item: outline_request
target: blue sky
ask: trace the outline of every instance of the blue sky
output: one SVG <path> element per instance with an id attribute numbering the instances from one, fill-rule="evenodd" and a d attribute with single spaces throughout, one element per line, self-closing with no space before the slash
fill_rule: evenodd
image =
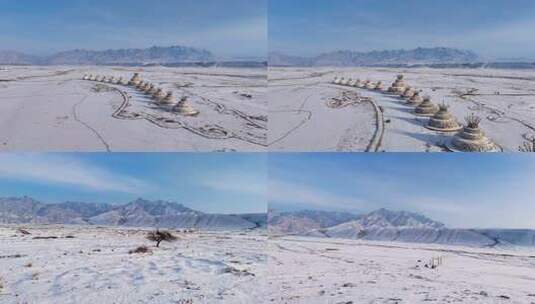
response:
<path id="1" fill-rule="evenodd" d="M 0 197 L 27 196 L 49 203 L 68 201 L 126 203 L 139 197 L 155 200 L 171 200 L 201 211 L 225 213 L 265 212 L 267 207 L 266 188 L 266 156 L 258 154 L 178 153 L 79 153 L 20 154 L 0 153 Z"/>
<path id="2" fill-rule="evenodd" d="M 268 161 L 269 171 L 269 207 L 281 210 L 291 210 L 310 209 L 347 211 L 356 213 L 367 212 L 381 208 L 419 212 L 452 227 L 477 228 L 535 228 L 535 189 L 532 184 L 535 179 L 535 157 L 523 154 L 423 154 L 383 153 L 375 154 L 353 153 L 348 154 L 313 153 L 309 154 L 271 154 Z"/>
<path id="3" fill-rule="evenodd" d="M 157 45 L 165 46 L 177 44 L 205 48 L 221 56 L 265 56 L 267 48 L 267 0 L 160 0 L 156 1 L 134 0 L 54 0 L 50 1 L 36 0 L 1 0 L 0 5 L 0 34 L 1 48 L 28 52 L 35 54 L 47 54 L 58 51 L 79 48 L 94 49 L 125 48 L 142 48 Z"/>
<path id="4" fill-rule="evenodd" d="M 529 0 L 404 0 L 400 1 L 382 0 L 271 0 L 269 4 L 269 45 L 271 51 L 280 51 L 295 55 L 312 55 L 338 49 L 348 49 L 362 51 L 378 49 L 392 49 L 443 46 L 469 49 L 489 58 L 514 57 L 524 57 L 535 58 L 535 41 L 533 33 L 535 26 L 535 1 Z"/>

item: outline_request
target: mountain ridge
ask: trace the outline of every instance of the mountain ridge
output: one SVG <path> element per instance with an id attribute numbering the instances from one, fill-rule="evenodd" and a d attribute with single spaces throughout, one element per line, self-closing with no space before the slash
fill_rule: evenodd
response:
<path id="1" fill-rule="evenodd" d="M 272 210 L 268 219 L 269 228 L 272 233 L 304 233 L 312 229 L 319 229 L 343 223 L 352 219 L 356 218 L 356 215 L 345 212 L 339 212 L 312 210 L 299 210 L 301 211 L 274 213 Z"/>
<path id="2" fill-rule="evenodd" d="M 270 220 L 269 232 L 277 234 L 349 239 L 376 241 L 393 241 L 397 242 L 471 246 L 478 247 L 523 246 L 535 246 L 535 230 L 529 229 L 485 229 L 449 228 L 441 222 L 435 221 L 419 213 L 404 211 L 393 211 L 383 208 L 359 215 L 355 215 L 353 219 L 330 226 L 323 226 L 312 217 L 308 217 L 304 220 L 295 214 L 306 214 L 301 211 L 293 212 L 279 213 L 276 221 L 271 221 L 272 217 L 268 216 Z"/>
<path id="3" fill-rule="evenodd" d="M 154 46 L 147 48 L 136 48 L 97 50 L 77 49 L 59 52 L 47 56 L 39 56 L 29 55 L 22 52 L 12 51 L 0 51 L 0 64 L 27 65 L 115 65 L 141 64 L 145 65 L 158 64 L 170 64 L 200 62 L 210 62 L 216 60 L 215 55 L 204 49 L 175 45 L 166 47 Z"/>
<path id="4" fill-rule="evenodd" d="M 268 55 L 269 66 L 379 66 L 433 64 L 472 63 L 478 60 L 479 56 L 472 51 L 453 48 L 442 47 L 426 48 L 418 47 L 418 48 L 407 50 L 403 49 L 393 50 L 375 50 L 367 52 L 362 52 L 347 50 L 337 50 L 310 57 L 291 56 L 278 52 L 270 52 Z"/>
<path id="5" fill-rule="evenodd" d="M 262 221 L 262 216 L 267 217 L 267 214 L 216 214 L 206 213 L 192 209 L 175 202 L 159 200 L 152 201 L 139 198 L 128 203 L 119 205 L 99 203 L 65 202 L 60 203 L 46 204 L 29 197 L 9 197 L 0 199 L 0 223 L 9 224 L 79 224 L 140 227 L 151 226 L 166 228 L 196 228 L 214 230 L 222 230 L 226 229 L 235 230 L 263 228 Z"/>

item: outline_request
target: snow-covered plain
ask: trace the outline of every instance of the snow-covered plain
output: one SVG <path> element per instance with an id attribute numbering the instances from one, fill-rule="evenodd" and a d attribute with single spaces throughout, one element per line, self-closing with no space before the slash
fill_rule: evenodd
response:
<path id="1" fill-rule="evenodd" d="M 179 240 L 172 243 L 162 243 L 159 248 L 145 238 L 148 229 L 88 226 L 36 225 L 2 225 L 0 229 L 0 303 L 260 303 L 452 303 L 535 303 L 535 250 L 521 247 L 496 249 L 426 244 L 415 244 L 273 235 L 269 240 L 262 231 L 238 232 L 212 232 L 208 231 L 176 232 Z M 433 258 L 442 258 L 443 264 L 434 269 L 424 267 Z M 148 246 L 151 253 L 128 253 L 142 244 Z M 27 230 L 29 235 L 22 234 L 19 228 Z"/>
<path id="2" fill-rule="evenodd" d="M 266 277 L 266 236 L 261 232 L 211 232 L 175 233 L 179 240 L 172 243 L 163 242 L 158 249 L 145 238 L 147 230 L 143 229 L 112 228 L 88 226 L 27 226 L 23 228 L 32 234 L 26 235 L 17 230 L 22 226 L 0 226 L 0 303 L 54 303 L 129 303 L 261 303 L 261 299 L 267 298 Z M 142 244 L 148 246 L 153 253 L 128 253 Z M 56 236 L 58 239 L 35 239 L 35 237 L 46 237 Z"/>
<path id="3" fill-rule="evenodd" d="M 386 89 L 394 80 L 396 75 L 403 74 L 408 85 L 422 91 L 421 96 L 429 95 L 436 105 L 444 102 L 450 106 L 450 110 L 460 123 L 464 123 L 464 118 L 473 112 L 482 118 L 481 127 L 483 131 L 505 151 L 516 151 L 526 140 L 535 136 L 535 70 L 474 69 L 390 68 L 269 68 L 269 131 L 268 137 L 269 149 L 275 151 L 366 151 L 374 137 L 381 139 L 377 151 L 406 151 L 410 152 L 433 151 L 444 151 L 444 145 L 452 135 L 429 130 L 424 127 L 427 119 L 415 116 L 412 108 L 395 96 L 367 90 L 330 84 L 336 76 L 361 80 L 382 81 Z M 326 103 L 339 95 L 341 91 L 357 92 L 366 97 L 370 97 L 383 111 L 382 121 L 378 121 L 374 109 L 368 101 L 337 109 L 329 108 Z M 380 129 L 383 121 L 384 131 Z"/>
<path id="4" fill-rule="evenodd" d="M 0 151 L 200 151 L 204 152 L 219 151 L 265 151 L 267 140 L 266 69 L 225 68 L 110 67 L 30 66 L 5 66 L 0 71 Z M 201 113 L 195 117 L 186 117 L 157 107 L 147 95 L 141 94 L 132 87 L 80 80 L 86 74 L 120 77 L 128 81 L 136 71 L 143 80 L 151 82 L 165 91 L 172 91 L 177 99 L 186 96 L 191 105 Z"/>
<path id="5" fill-rule="evenodd" d="M 473 304 L 506 303 L 528 304 L 535 303 L 535 249 L 520 249 L 500 250 L 441 245 L 425 245 L 390 242 L 381 242 L 299 237 L 273 237 L 269 240 L 268 273 L 268 286 L 273 293 L 270 299 L 272 303 L 304 303 L 308 304 L 321 303 L 386 303 L 390 304 L 415 303 L 469 303 Z M 434 258 L 442 258 L 442 265 L 433 269 L 424 267 Z"/>

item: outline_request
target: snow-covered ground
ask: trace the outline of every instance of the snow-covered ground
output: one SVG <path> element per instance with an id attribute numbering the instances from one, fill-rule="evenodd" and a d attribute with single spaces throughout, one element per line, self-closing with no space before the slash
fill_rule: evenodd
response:
<path id="1" fill-rule="evenodd" d="M 268 140 L 272 151 L 365 151 L 376 137 L 380 139 L 379 151 L 442 151 L 444 143 L 448 141 L 452 134 L 439 133 L 424 128 L 427 118 L 416 117 L 412 112 L 414 107 L 405 105 L 404 101 L 394 96 L 373 91 L 330 84 L 335 76 L 363 80 L 382 81 L 386 88 L 393 82 L 397 74 L 403 74 L 408 85 L 422 91 L 422 96 L 429 95 L 435 104 L 446 103 L 450 106 L 450 110 L 460 123 L 464 123 L 464 118 L 472 112 L 482 118 L 481 127 L 488 136 L 506 151 L 516 151 L 526 140 L 535 136 L 535 70 L 457 69 L 409 68 L 405 69 L 383 68 L 269 68 L 269 129 Z M 327 102 L 338 96 L 341 91 L 357 92 L 366 97 L 370 97 L 383 111 L 382 121 L 378 121 L 373 108 L 368 101 L 346 107 L 334 109 L 327 106 Z M 377 129 L 384 121 L 384 130 Z"/>
<path id="2" fill-rule="evenodd" d="M 163 242 L 158 249 L 154 247 L 154 243 L 144 239 L 148 230 L 86 226 L 27 226 L 23 227 L 32 234 L 25 235 L 18 231 L 19 226 L 0 226 L 0 303 L 92 303 L 183 303 L 257 303 L 267 297 L 266 279 L 266 237 L 260 232 L 209 232 L 175 233 L 179 240 L 172 243 Z M 148 246 L 152 253 L 128 253 L 142 244 Z M 39 237 L 58 237 L 55 239 L 39 239 Z"/>
<path id="3" fill-rule="evenodd" d="M 45 67 L 23 66 L 8 66 L 0 71 L 0 151 L 213 151 L 265 151 L 267 140 L 267 122 L 266 69 L 215 68 L 117 67 L 79 67 L 59 66 Z M 147 95 L 141 94 L 132 87 L 121 85 L 104 84 L 81 80 L 84 74 L 119 77 L 129 81 L 135 71 L 145 81 L 149 81 L 165 91 L 172 91 L 177 99 L 185 96 L 190 104 L 201 113 L 195 117 L 188 117 L 170 112 L 155 105 Z"/>
<path id="4" fill-rule="evenodd" d="M 519 303 L 535 303 L 535 250 L 521 249 L 502 250 L 449 246 L 427 245 L 346 240 L 322 239 L 299 237 L 274 237 L 269 242 L 270 247 L 268 261 L 268 286 L 273 292 L 272 303 L 390 303 Z M 424 267 L 434 259 L 442 258 L 442 264 L 434 269 Z"/>
<path id="5" fill-rule="evenodd" d="M 179 240 L 172 243 L 162 243 L 158 249 L 146 238 L 147 229 L 82 226 L 15 226 L 5 225 L 0 227 L 0 303 L 267 303 L 428 303 L 535 303 L 535 250 L 523 248 L 496 249 L 438 245 L 429 245 L 287 236 L 274 236 L 268 240 L 263 232 L 175 232 Z M 142 244 L 148 246 L 151 253 L 128 253 Z M 434 269 L 425 267 L 434 258 L 443 263 Z M 19 227 L 31 233 L 27 235 L 20 232 Z"/>
<path id="6" fill-rule="evenodd" d="M 519 303 L 535 303 L 535 250 L 519 249 L 503 250 L 450 246 L 407 244 L 403 243 L 344 240 L 298 237 L 274 237 L 269 240 L 268 273 L 268 285 L 273 292 L 272 303 L 390 303 Z M 434 269 L 424 267 L 434 259 L 442 258 L 442 264 Z"/>

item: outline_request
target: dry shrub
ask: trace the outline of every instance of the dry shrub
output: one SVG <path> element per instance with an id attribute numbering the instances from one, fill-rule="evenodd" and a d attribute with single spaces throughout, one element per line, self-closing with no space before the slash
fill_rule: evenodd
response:
<path id="1" fill-rule="evenodd" d="M 114 89 L 106 85 L 100 84 L 95 84 L 91 89 L 92 91 L 97 93 L 104 92 L 110 92 Z"/>
<path id="2" fill-rule="evenodd" d="M 129 254 L 138 253 L 149 253 L 152 251 L 146 246 L 140 246 L 136 248 L 137 249 L 131 250 L 129 252 Z"/>
<path id="3" fill-rule="evenodd" d="M 18 232 L 24 235 L 27 235 L 32 234 L 30 232 L 24 229 L 21 228 L 17 230 Z"/>
<path id="4" fill-rule="evenodd" d="M 250 272 L 249 271 L 244 269 L 242 270 L 232 267 L 227 267 L 222 270 L 223 273 L 230 273 L 239 276 L 255 276 L 255 274 Z"/>
<path id="5" fill-rule="evenodd" d="M 466 117 L 465 118 L 466 123 L 468 128 L 475 129 L 479 128 L 479 125 L 482 119 L 474 114 L 472 112 L 472 114 Z"/>
<path id="6" fill-rule="evenodd" d="M 58 239 L 58 237 L 56 236 L 35 236 L 37 237 L 33 237 L 33 239 Z"/>
<path id="7" fill-rule="evenodd" d="M 147 238 L 148 240 L 156 242 L 156 247 L 160 247 L 159 246 L 162 241 L 170 242 L 173 242 L 177 240 L 177 237 L 172 234 L 172 233 L 168 231 L 164 231 L 156 230 L 157 231 L 152 231 L 147 234 Z"/>
<path id="8" fill-rule="evenodd" d="M 522 152 L 535 152 L 535 136 L 529 140 L 528 141 L 523 143 L 523 145 L 519 147 L 519 151 Z"/>

